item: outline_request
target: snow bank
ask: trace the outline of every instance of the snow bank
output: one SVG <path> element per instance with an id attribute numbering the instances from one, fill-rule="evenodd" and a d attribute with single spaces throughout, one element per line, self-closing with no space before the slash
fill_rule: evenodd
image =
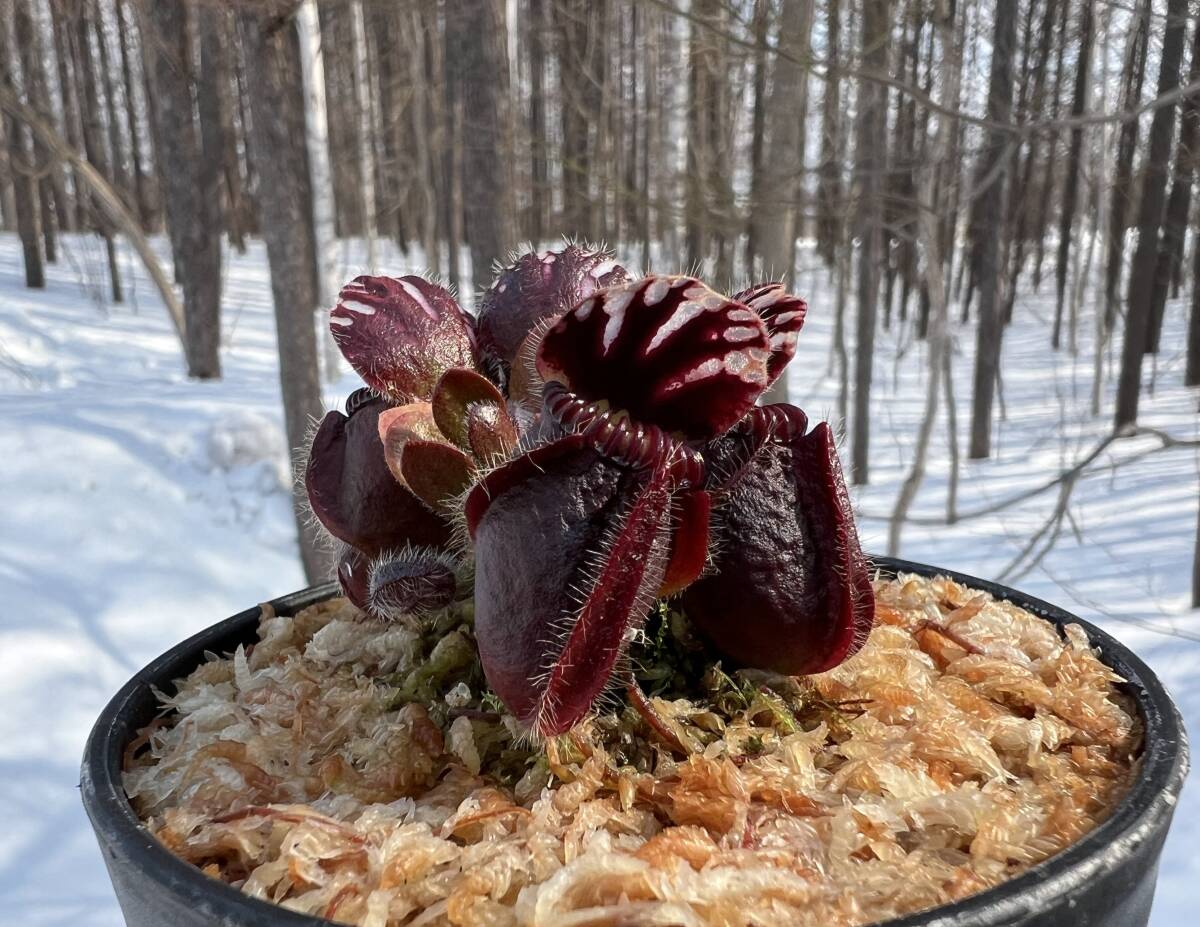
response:
<path id="1" fill-rule="evenodd" d="M 6 610 L 0 625 L 0 810 L 8 836 L 0 850 L 0 891 L 11 919 L 30 925 L 118 926 L 122 921 L 75 790 L 81 747 L 96 713 L 132 672 L 173 643 L 217 619 L 302 585 L 288 494 L 290 462 L 283 442 L 268 275 L 262 246 L 228 257 L 222 382 L 188 382 L 167 316 L 139 266 L 123 253 L 130 302 L 120 307 L 102 304 L 104 253 L 96 238 L 68 237 L 45 291 L 24 289 L 17 239 L 0 234 L 0 585 Z M 1150 663 L 1178 699 L 1194 738 L 1200 743 L 1200 616 L 1188 608 L 1200 462 L 1193 450 L 1167 450 L 1121 465 L 1154 445 L 1141 439 L 1112 447 L 1075 489 L 1072 516 L 1051 552 L 1013 584 L 1078 612 L 1124 640 Z M 1049 351 L 1050 302 L 1046 293 L 1023 294 L 1005 338 L 1003 388 L 1007 419 L 999 425 L 995 460 L 963 464 L 959 510 L 976 510 L 1043 482 L 1087 452 L 1111 426 L 1109 413 L 1094 421 L 1088 414 L 1091 373 L 1090 323 L 1083 320 L 1078 358 Z M 886 539 L 886 521 L 907 466 L 923 401 L 923 348 L 895 330 L 880 333 L 873 402 L 873 484 L 856 493 L 864 547 L 880 552 Z M 901 554 L 981 576 L 998 577 L 1053 510 L 1053 492 L 994 515 L 965 519 L 953 527 L 908 524 Z M 836 376 L 826 373 L 833 328 L 832 286 L 824 270 L 802 271 L 798 286 L 812 306 L 792 374 L 791 397 L 816 419 L 836 410 Z M 1186 787 L 1164 860 L 1153 922 L 1158 927 L 1191 923 L 1200 868 L 1200 786 Z M 1195 393 L 1183 388 L 1184 301 L 1170 302 L 1154 394 L 1143 398 L 1143 422 L 1191 439 L 1200 435 Z M 911 514 L 918 519 L 942 519 L 949 473 L 944 423 L 938 423 L 927 480 Z M 960 436 L 968 426 L 973 329 L 955 326 L 955 382 Z M 341 277 L 361 271 L 361 247 L 342 245 Z M 379 263 L 394 274 L 421 270 L 391 251 Z M 331 406 L 354 386 L 349 374 L 327 394 Z"/>

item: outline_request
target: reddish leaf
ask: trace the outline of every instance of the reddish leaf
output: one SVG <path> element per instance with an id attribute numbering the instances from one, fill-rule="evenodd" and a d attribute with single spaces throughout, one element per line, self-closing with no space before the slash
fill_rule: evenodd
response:
<path id="1" fill-rule="evenodd" d="M 478 327 L 480 352 L 488 363 L 497 366 L 506 380 L 522 342 L 536 327 L 559 316 L 585 297 L 605 286 L 626 281 L 628 277 L 624 269 L 612 263 L 610 253 L 576 244 L 569 244 L 560 249 L 523 254 L 502 270 L 483 297 L 479 309 Z"/>
<path id="2" fill-rule="evenodd" d="M 468 411 L 468 442 L 472 453 L 476 460 L 482 463 L 507 458 L 516 446 L 519 438 L 517 427 L 503 406 L 492 403 L 480 402 L 471 406 Z"/>
<path id="3" fill-rule="evenodd" d="M 503 407 L 504 399 L 499 390 L 489 380 L 473 370 L 455 368 L 445 372 L 437 383 L 433 394 L 432 405 L 433 416 L 442 434 L 457 446 L 465 450 L 470 450 L 468 408 L 474 404 L 484 402 Z"/>
<path id="4" fill-rule="evenodd" d="M 734 299 L 745 304 L 755 311 L 765 323 L 769 333 L 771 355 L 768 365 L 768 377 L 772 382 L 777 379 L 795 353 L 799 333 L 804 323 L 807 311 L 807 303 L 801 298 L 787 292 L 781 283 L 772 282 L 759 284 L 735 295 Z"/>
<path id="5" fill-rule="evenodd" d="M 744 305 L 717 294 L 693 277 L 650 276 L 634 283 L 609 288 L 581 302 L 549 330 L 540 347 L 538 369 L 546 380 L 558 380 L 586 401 L 606 401 L 612 408 L 627 411 L 635 420 L 695 439 L 712 438 L 742 419 L 768 384 L 767 364 L 770 356 L 767 329 L 761 319 Z"/>
<path id="6" fill-rule="evenodd" d="M 441 433 L 434 420 L 430 403 L 416 402 L 383 411 L 379 416 L 378 429 L 388 467 L 397 480 L 404 483 L 400 467 L 404 446 L 411 440 L 441 440 Z"/>
<path id="7" fill-rule="evenodd" d="M 706 491 L 698 490 L 680 493 L 675 496 L 672 507 L 672 528 L 670 557 L 659 593 L 660 598 L 670 596 L 683 590 L 699 578 L 707 563 L 708 549 L 710 537 L 709 522 L 711 510 L 711 495 Z"/>
<path id="8" fill-rule="evenodd" d="M 411 439 L 405 443 L 400 462 L 401 475 L 407 487 L 432 509 L 449 513 L 454 511 L 454 502 L 472 482 L 474 469 L 471 461 L 464 453 L 451 445 L 443 442 Z"/>
<path id="9" fill-rule="evenodd" d="M 360 276 L 342 289 L 337 306 L 330 313 L 330 326 L 334 338 L 346 359 L 372 389 L 398 403 L 429 398 L 440 375 L 451 367 L 474 367 L 473 323 L 447 290 L 415 275 L 399 278 Z"/>

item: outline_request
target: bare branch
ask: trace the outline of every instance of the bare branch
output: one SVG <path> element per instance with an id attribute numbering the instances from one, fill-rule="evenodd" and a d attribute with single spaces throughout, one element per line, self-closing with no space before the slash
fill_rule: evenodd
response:
<path id="1" fill-rule="evenodd" d="M 0 87 L 0 107 L 25 124 L 38 138 L 49 155 L 71 165 L 77 178 L 87 186 L 97 204 L 114 226 L 124 234 L 134 247 L 159 291 L 182 345 L 183 344 L 185 321 L 183 310 L 169 278 L 163 270 L 138 220 L 128 209 L 121 198 L 98 171 L 77 151 L 70 146 L 54 128 L 23 102 L 8 88 Z"/>

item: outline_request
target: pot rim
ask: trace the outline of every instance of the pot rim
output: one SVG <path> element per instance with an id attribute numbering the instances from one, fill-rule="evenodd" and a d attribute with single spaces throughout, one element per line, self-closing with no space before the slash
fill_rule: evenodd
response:
<path id="1" fill-rule="evenodd" d="M 1109 634 L 1065 610 L 1005 586 L 965 574 L 901 559 L 873 556 L 872 563 L 883 576 L 910 573 L 928 577 L 943 576 L 1015 604 L 1057 625 L 1080 624 L 1106 664 L 1127 680 L 1121 687 L 1136 700 L 1144 722 L 1144 747 L 1138 777 L 1107 819 L 1078 841 L 1012 879 L 955 903 L 882 922 L 877 927 L 951 927 L 966 913 L 988 909 L 995 923 L 1017 924 L 1122 865 L 1129 852 L 1152 838 L 1172 815 L 1189 768 L 1188 743 L 1181 716 L 1159 680 L 1140 658 Z M 213 625 L 172 647 L 135 674 L 108 703 L 95 723 L 85 747 L 80 784 L 83 802 L 105 856 L 126 858 L 161 891 L 173 894 L 189 907 L 218 921 L 239 911 L 258 921 L 285 927 L 320 927 L 334 922 L 253 898 L 176 857 L 147 831 L 124 792 L 121 775 L 125 746 L 135 733 L 129 716 L 145 699 L 151 686 L 163 687 L 193 670 L 204 653 L 226 646 L 229 639 L 256 626 L 263 606 L 255 606 Z M 326 583 L 264 603 L 288 616 L 340 592 L 336 583 Z"/>

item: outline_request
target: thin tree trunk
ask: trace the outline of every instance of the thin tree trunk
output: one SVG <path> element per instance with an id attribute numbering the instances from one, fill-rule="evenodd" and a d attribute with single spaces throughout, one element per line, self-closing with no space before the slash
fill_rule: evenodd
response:
<path id="1" fill-rule="evenodd" d="M 512 210 L 511 185 L 505 182 L 503 154 L 505 150 L 503 124 L 506 114 L 504 104 L 507 88 L 508 61 L 500 12 L 495 0 L 448 0 L 446 16 L 446 54 L 457 58 L 454 74 L 457 85 L 456 99 L 461 102 L 463 126 L 461 171 L 466 239 L 471 255 L 473 284 L 481 291 L 491 282 L 493 264 L 501 260 L 511 247 Z"/>
<path id="2" fill-rule="evenodd" d="M 1187 352 L 1185 382 L 1187 386 L 1200 386 L 1200 242 L 1194 242 L 1193 247 L 1192 292 L 1187 341 Z"/>
<path id="3" fill-rule="evenodd" d="M 1118 146 L 1116 172 L 1112 185 L 1112 196 L 1109 214 L 1109 231 L 1105 286 L 1105 332 L 1112 333 L 1117 315 L 1118 292 L 1125 254 L 1125 238 L 1128 214 L 1133 202 L 1133 168 L 1138 136 L 1138 120 L 1128 120 L 1122 125 Z M 1129 36 L 1125 57 L 1120 104 L 1122 110 L 1128 111 L 1140 104 L 1144 79 L 1149 34 L 1150 0 L 1142 0 L 1135 25 Z"/>
<path id="4" fill-rule="evenodd" d="M 98 2 L 93 2 L 92 7 L 99 61 L 99 68 L 102 79 L 101 85 L 109 148 L 112 164 L 112 175 L 114 184 L 126 198 L 127 204 L 131 204 L 133 187 L 127 171 L 123 140 L 121 134 L 121 122 L 118 118 L 114 88 L 114 77 L 106 34 L 104 14 Z"/>
<path id="5" fill-rule="evenodd" d="M 17 229 L 16 208 L 16 201 L 13 183 L 14 178 L 8 154 L 8 141 L 5 121 L 0 118 L 0 228 L 6 231 Z"/>
<path id="6" fill-rule="evenodd" d="M 1035 218 L 1032 230 L 1035 243 L 1033 274 L 1033 286 L 1036 293 L 1040 286 L 1050 212 L 1050 207 L 1057 155 L 1059 132 L 1051 131 L 1048 138 L 1043 178 L 1035 203 Z M 1058 28 L 1058 41 L 1056 50 L 1053 87 L 1051 98 L 1050 118 L 1055 121 L 1059 118 L 1062 106 L 1062 87 L 1066 71 L 1064 64 L 1064 56 L 1067 43 L 1067 30 L 1070 0 L 1062 0 L 1059 8 L 1061 13 Z"/>
<path id="7" fill-rule="evenodd" d="M 371 100 L 367 70 L 367 38 L 364 12 L 361 0 L 352 0 L 350 7 L 354 39 L 354 80 L 359 108 L 359 123 L 357 127 L 356 141 L 362 201 L 363 235 L 366 248 L 367 269 L 373 272 L 377 265 L 377 253 L 378 226 L 376 212 L 376 191 L 375 184 L 376 168 L 374 154 L 374 121 L 372 117 Z"/>
<path id="8" fill-rule="evenodd" d="M 30 288 L 45 288 L 45 281 L 39 211 L 31 152 L 25 129 L 20 120 L 10 112 L 5 127 L 9 164 L 12 175 L 16 224 L 22 246 L 26 286 Z M 15 97 L 16 89 L 12 68 L 16 59 L 12 52 L 14 39 L 9 32 L 8 10 L 0 3 L 0 48 L 0 90 Z"/>
<path id="9" fill-rule="evenodd" d="M 425 78 L 430 69 L 428 60 L 431 44 L 424 33 L 421 15 L 415 8 L 409 15 L 409 26 L 421 53 L 412 55 L 410 78 L 417 95 L 411 108 L 416 158 L 415 170 L 418 183 L 420 237 L 427 265 L 436 269 L 440 263 L 440 251 L 438 239 L 437 179 L 434 168 L 433 147 L 430 143 L 430 135 L 434 122 L 432 104 L 433 89 Z"/>
<path id="10" fill-rule="evenodd" d="M 1083 126 L 1076 126 L 1071 129 L 1069 149 L 1066 166 L 1067 171 L 1060 216 L 1056 271 L 1056 305 L 1051 343 L 1054 350 L 1059 349 L 1071 243 L 1078 196 L 1083 137 Z M 1080 28 L 1080 43 L 1071 111 L 1073 117 L 1081 116 L 1086 111 L 1093 40 L 1093 4 L 1085 0 Z"/>
<path id="11" fill-rule="evenodd" d="M 1197 531 L 1194 552 L 1192 576 L 1192 608 L 1200 608 L 1200 519 L 1198 519 Z"/>
<path id="12" fill-rule="evenodd" d="M 709 131 L 708 126 L 709 114 L 708 98 L 712 91 L 710 70 L 714 69 L 715 19 L 718 12 L 718 0 L 697 0 L 692 7 L 694 19 L 689 23 L 688 44 L 686 126 L 685 223 L 685 251 L 687 265 L 694 271 L 700 271 L 708 251 L 709 215 L 706 184 L 713 154 L 708 148 Z"/>
<path id="13" fill-rule="evenodd" d="M 837 422 L 837 431 L 844 434 L 847 429 L 849 421 L 849 361 L 846 340 L 846 317 L 848 309 L 850 280 L 852 269 L 852 253 L 845 241 L 846 227 L 844 223 L 841 227 L 842 241 L 834 244 L 834 253 L 836 257 L 836 272 L 835 321 L 833 347 L 838 369 Z"/>
<path id="14" fill-rule="evenodd" d="M 767 48 L 771 22 L 771 5 L 768 0 L 754 0 L 752 27 L 755 47 L 753 52 L 752 101 L 750 167 L 751 182 L 750 195 L 750 213 L 746 228 L 747 237 L 744 261 L 747 274 L 754 276 L 758 251 L 756 205 L 765 198 L 764 155 L 764 140 L 766 128 Z"/>
<path id="15" fill-rule="evenodd" d="M 336 228 L 325 91 L 326 83 L 321 31 L 316 0 L 302 0 L 296 15 L 305 103 L 305 138 L 312 196 L 312 225 L 317 258 L 314 266 L 317 298 L 313 308 L 317 315 L 318 329 L 325 333 L 322 339 L 325 380 L 334 383 L 340 375 L 340 353 L 324 320 L 324 314 L 333 306 L 336 293 Z"/>
<path id="16" fill-rule="evenodd" d="M 1173 137 L 1176 106 L 1160 106 L 1154 111 L 1149 134 L 1149 150 L 1146 157 L 1139 210 L 1137 244 L 1130 272 L 1123 346 L 1116 404 L 1115 427 L 1119 430 L 1136 422 L 1140 395 L 1142 360 L 1152 323 L 1151 302 L 1159 242 L 1159 232 L 1163 217 L 1169 155 Z M 1168 0 L 1167 13 L 1157 92 L 1160 97 L 1178 87 L 1188 10 L 1188 0 Z"/>
<path id="17" fill-rule="evenodd" d="M 529 52 L 529 123 L 531 172 L 530 191 L 529 235 L 535 246 L 542 242 L 547 231 L 549 194 L 548 145 L 545 84 L 547 23 L 544 0 L 529 0 L 526 23 Z"/>
<path id="18" fill-rule="evenodd" d="M 164 185 L 164 200 L 175 260 L 177 281 L 181 284 L 186 318 L 186 351 L 189 376 L 201 379 L 220 378 L 220 315 L 221 259 L 219 208 L 219 156 L 211 151 L 212 139 L 205 148 L 193 114 L 191 47 L 187 7 L 184 0 L 159 0 L 151 8 L 154 38 L 146 52 L 153 55 L 152 68 L 159 104 L 155 110 L 160 172 Z M 211 102 L 203 101 L 200 116 L 212 119 Z"/>
<path id="19" fill-rule="evenodd" d="M 1185 239 L 1193 184 L 1200 159 L 1200 92 L 1194 92 L 1182 101 L 1180 111 L 1180 128 L 1175 158 L 1174 174 L 1165 212 L 1163 227 L 1162 246 L 1158 254 L 1151 303 L 1151 324 L 1146 349 L 1148 353 L 1157 353 L 1159 348 L 1166 301 L 1170 287 L 1183 262 Z M 1188 83 L 1200 82 L 1200 17 L 1193 27 L 1193 38 Z"/>
<path id="20" fill-rule="evenodd" d="M 808 100 L 808 68 L 800 63 L 808 58 L 813 17 L 813 0 L 784 0 L 780 13 L 779 46 L 787 51 L 787 57 L 776 56 L 771 75 L 771 86 L 766 105 L 766 146 L 762 164 L 764 176 L 760 184 L 760 198 L 752 203 L 754 232 L 758 251 L 762 257 L 762 272 L 768 278 L 792 283 L 796 256 L 797 214 L 800 208 L 801 178 L 804 165 Z"/>
<path id="21" fill-rule="evenodd" d="M 837 261 L 836 250 L 843 241 L 845 205 L 843 201 L 842 176 L 841 107 L 841 80 L 831 79 L 825 81 L 822 103 L 820 159 L 817 196 L 818 210 L 817 236 L 819 252 L 826 265 L 832 269 Z M 832 69 L 838 66 L 840 55 L 840 0 L 827 0 L 826 51 Z"/>
<path id="22" fill-rule="evenodd" d="M 134 27 L 133 18 L 128 9 L 128 0 L 116 0 L 116 10 L 120 47 L 122 76 L 125 96 L 125 111 L 126 131 L 129 137 L 133 176 L 133 184 L 137 205 L 136 211 L 143 225 L 148 227 L 152 221 L 150 200 L 141 148 L 134 89 L 132 40 Z"/>
<path id="23" fill-rule="evenodd" d="M 591 71 L 592 57 L 588 51 L 588 38 L 591 13 L 584 5 L 553 2 L 550 8 L 555 27 L 556 51 L 560 90 L 559 94 L 561 137 L 561 178 L 563 209 L 562 221 L 563 233 L 569 236 L 586 236 L 590 228 L 589 179 L 590 175 L 588 134 L 592 115 L 588 110 L 589 86 L 597 83 L 597 76 Z"/>
<path id="24" fill-rule="evenodd" d="M 947 326 L 948 322 L 947 291 L 944 273 L 944 260 L 940 245 L 940 220 L 944 206 L 944 187 L 939 191 L 938 169 L 948 154 L 957 122 L 945 114 L 939 115 L 932 157 L 925 161 L 919 199 L 932 207 L 919 212 L 916 230 L 924 252 L 923 273 L 924 283 L 930 295 L 931 310 L 927 334 L 928 356 L 928 376 L 923 416 L 917 435 L 911 468 L 899 492 L 889 526 L 888 553 L 892 556 L 898 555 L 904 522 L 924 478 L 929 448 L 942 390 L 942 377 L 948 374 L 946 355 L 948 351 Z M 953 12 L 946 11 L 934 21 L 941 44 L 941 84 L 944 104 L 952 105 L 957 96 L 960 70 L 957 66 L 958 54 L 953 34 Z"/>
<path id="25" fill-rule="evenodd" d="M 49 5 L 52 16 L 52 29 L 56 53 L 55 57 L 66 142 L 73 150 L 85 151 L 82 139 L 79 103 L 73 71 L 77 63 L 72 50 L 72 44 L 64 10 L 59 3 L 52 1 Z M 72 185 L 73 199 L 68 221 L 60 223 L 63 231 L 75 231 L 85 226 L 87 213 L 86 198 L 81 189 L 79 181 L 74 179 Z"/>
<path id="26" fill-rule="evenodd" d="M 886 162 L 887 94 L 880 80 L 888 76 L 888 38 L 890 27 L 890 0 L 864 0 L 861 31 L 862 71 L 878 80 L 863 79 L 859 81 L 855 166 L 858 188 L 857 215 L 859 245 L 857 301 L 854 407 L 852 452 L 852 480 L 857 485 L 865 485 L 869 480 L 870 394 L 872 380 L 880 270 L 883 260 L 883 220 L 881 204 L 882 174 Z"/>
<path id="27" fill-rule="evenodd" d="M 953 352 L 947 349 L 943 353 L 943 385 L 947 414 L 947 441 L 949 450 L 950 466 L 947 484 L 946 521 L 948 525 L 954 525 L 958 520 L 957 504 L 960 473 L 960 456 L 958 438 L 957 413 L 953 376 Z"/>
<path id="28" fill-rule="evenodd" d="M 114 182 L 103 140 L 99 91 L 101 79 L 97 73 L 92 56 L 90 35 L 93 29 L 91 4 L 85 3 L 79 8 L 75 24 L 75 75 L 77 86 L 82 88 L 80 101 L 83 141 L 88 160 L 114 189 L 121 189 Z M 124 301 L 112 229 L 105 215 L 92 206 L 89 211 L 92 224 L 105 241 L 113 301 L 119 303 Z"/>
<path id="29" fill-rule="evenodd" d="M 983 237 L 980 251 L 977 350 L 973 382 L 973 400 L 969 456 L 973 459 L 988 458 L 991 448 L 992 410 L 998 377 L 1003 329 L 1000 268 L 1001 242 L 998 233 Z M 1002 125 L 1010 120 L 1012 101 L 1012 54 L 1015 40 L 1016 0 L 999 0 L 996 6 L 987 108 L 988 119 Z M 985 179 L 995 170 L 1000 173 L 980 196 L 980 213 L 985 228 L 990 223 L 996 231 L 1002 227 L 1004 177 L 1009 159 L 1002 153 L 1008 136 L 1001 128 L 989 130 L 987 147 L 982 154 L 977 180 Z"/>
<path id="30" fill-rule="evenodd" d="M 766 140 L 754 178 L 758 193 L 752 202 L 750 227 L 757 251 L 761 256 L 761 274 L 768 278 L 781 280 L 790 286 L 794 279 L 802 186 L 801 180 L 805 157 L 808 86 L 807 67 L 800 63 L 808 57 L 813 17 L 813 0 L 785 0 L 780 11 L 779 45 L 788 51 L 788 57 L 775 56 L 770 91 L 765 103 Z M 761 399 L 765 403 L 788 401 L 788 373 L 787 368 Z M 748 264 L 747 272 L 754 273 L 753 264 Z"/>
<path id="31" fill-rule="evenodd" d="M 33 108 L 45 119 L 53 119 L 53 113 L 48 86 L 40 31 L 34 21 L 30 0 L 16 0 L 14 21 L 16 42 L 19 48 L 28 99 Z M 50 156 L 35 135 L 32 150 L 39 178 L 36 182 L 45 258 L 47 263 L 57 263 L 57 235 L 59 220 L 67 217 L 65 206 L 65 183 L 61 163 Z"/>
<path id="32" fill-rule="evenodd" d="M 311 191 L 304 150 L 296 141 L 306 136 L 299 45 L 293 21 L 279 19 L 280 7 L 264 3 L 241 8 L 238 15 L 246 65 L 246 87 L 252 125 L 248 137 L 258 181 L 257 198 L 270 269 L 280 364 L 280 380 L 288 445 L 292 449 L 302 447 L 310 424 L 322 414 L 315 331 L 312 322 L 312 307 L 318 302 L 311 270 L 316 257 L 311 229 L 312 216 Z M 327 578 L 331 564 L 328 552 L 319 546 L 318 533 L 306 515 L 300 491 L 296 490 L 294 504 L 301 559 L 310 583 Z"/>

